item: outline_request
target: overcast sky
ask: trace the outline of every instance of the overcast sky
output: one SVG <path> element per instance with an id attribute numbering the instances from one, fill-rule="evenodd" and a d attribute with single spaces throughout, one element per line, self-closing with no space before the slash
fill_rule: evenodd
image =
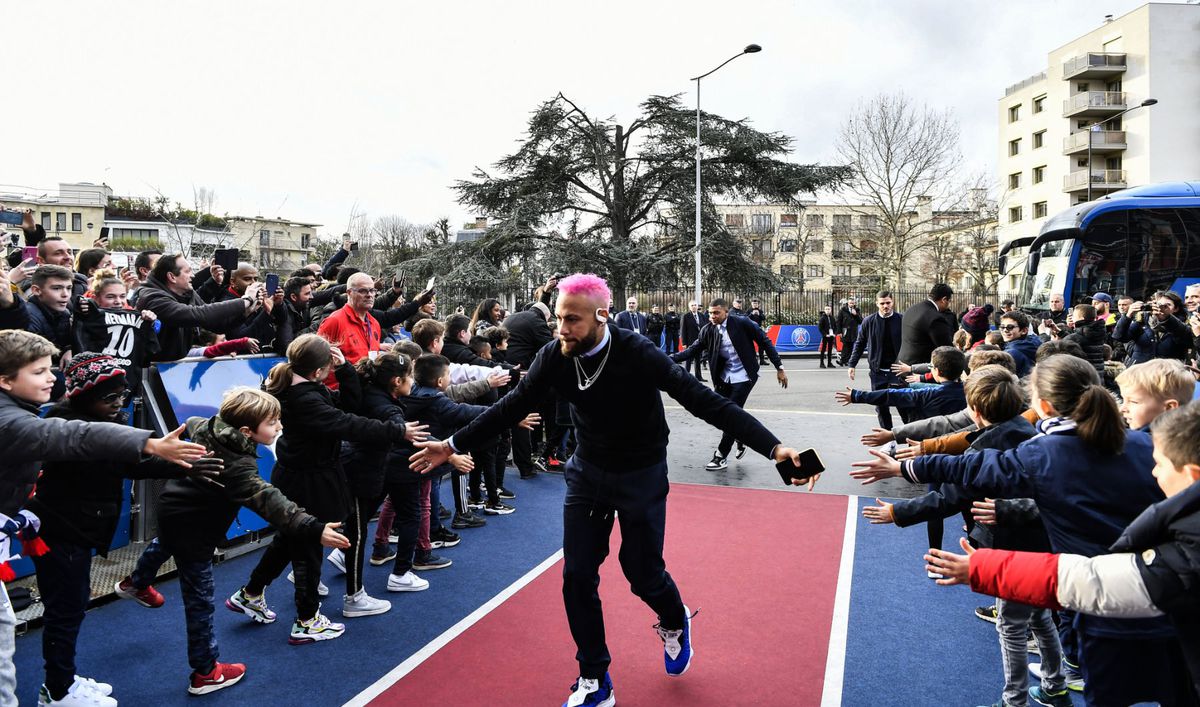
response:
<path id="1" fill-rule="evenodd" d="M 650 94 L 684 93 L 686 104 L 695 105 L 691 76 L 705 72 L 753 41 L 765 51 L 741 58 L 704 81 L 703 108 L 793 136 L 797 162 L 829 161 L 839 125 L 850 106 L 879 92 L 902 90 L 929 106 L 951 108 L 961 122 L 967 169 L 992 173 L 995 159 L 997 102 L 1005 87 L 1045 68 L 1046 52 L 1101 24 L 1104 13 L 1123 14 L 1144 3 L 1132 0 L 829 2 L 666 0 L 383 2 L 242 1 L 81 3 L 41 0 L 6 6 L 3 57 L 5 93 L 0 184 L 52 190 L 61 181 L 106 182 L 119 194 L 153 195 L 156 189 L 188 206 L 195 186 L 216 190 L 216 213 L 288 218 L 324 224 L 323 233 L 340 234 L 355 204 L 370 217 L 397 214 L 417 223 L 449 215 L 456 226 L 472 215 L 456 204 L 449 185 L 510 151 L 535 105 L 561 91 L 593 114 L 633 120 L 638 103 Z"/>

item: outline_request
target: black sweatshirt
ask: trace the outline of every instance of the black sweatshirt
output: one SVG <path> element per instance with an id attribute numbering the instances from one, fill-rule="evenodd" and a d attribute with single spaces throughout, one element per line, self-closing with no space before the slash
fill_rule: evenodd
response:
<path id="1" fill-rule="evenodd" d="M 514 390 L 452 437 L 453 446 L 462 451 L 484 446 L 491 438 L 520 421 L 529 412 L 535 410 L 552 390 L 570 403 L 579 442 L 576 452 L 581 458 L 610 472 L 630 471 L 665 462 L 669 432 L 660 391 L 664 391 L 693 414 L 720 429 L 732 432 L 737 439 L 767 457 L 780 441 L 756 419 L 735 404 L 700 384 L 640 334 L 609 325 L 610 343 L 596 355 L 581 359 L 586 374 L 593 375 L 608 351 L 610 355 L 598 380 L 584 392 L 578 388 L 575 360 L 563 354 L 556 340 L 542 347 L 528 371 Z"/>

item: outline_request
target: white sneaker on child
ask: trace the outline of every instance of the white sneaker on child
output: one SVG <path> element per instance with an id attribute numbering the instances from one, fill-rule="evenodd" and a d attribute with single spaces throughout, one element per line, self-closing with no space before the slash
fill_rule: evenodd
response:
<path id="1" fill-rule="evenodd" d="M 52 700 L 44 684 L 39 690 L 38 697 L 38 707 L 117 707 L 118 703 L 116 699 L 104 694 L 91 684 L 76 680 L 60 700 Z"/>
<path id="2" fill-rule="evenodd" d="M 344 574 L 346 572 L 344 552 L 338 548 L 334 548 L 326 558 L 326 560 L 340 572 Z"/>
<path id="3" fill-rule="evenodd" d="M 426 589 L 430 586 L 428 581 L 417 576 L 411 570 L 406 572 L 402 577 L 394 574 L 389 575 L 387 586 L 387 591 L 398 592 L 408 592 L 421 591 Z"/>
<path id="4" fill-rule="evenodd" d="M 368 595 L 364 590 L 360 589 L 354 596 L 344 596 L 342 614 L 348 618 L 370 616 L 385 613 L 390 610 L 392 604 L 388 601 L 374 598 Z"/>

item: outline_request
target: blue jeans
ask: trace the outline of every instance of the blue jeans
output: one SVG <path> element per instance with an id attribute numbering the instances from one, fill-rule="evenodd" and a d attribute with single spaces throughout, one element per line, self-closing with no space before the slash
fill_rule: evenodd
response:
<path id="1" fill-rule="evenodd" d="M 214 605 L 214 588 L 211 560 L 197 561 L 186 561 L 176 557 L 181 593 L 184 606 L 188 644 L 188 658 L 190 667 L 198 673 L 205 674 L 212 672 L 219 655 L 213 622 Z M 173 553 L 156 538 L 144 550 L 131 577 L 131 581 L 136 588 L 143 589 L 151 585 L 156 577 L 159 568 Z"/>
<path id="2" fill-rule="evenodd" d="M 715 391 L 733 402 L 739 407 L 743 407 L 754 385 L 754 381 L 748 381 L 737 383 L 730 383 L 721 381 L 714 384 Z M 724 431 L 717 450 L 722 457 L 727 457 L 735 441 L 733 434 Z"/>

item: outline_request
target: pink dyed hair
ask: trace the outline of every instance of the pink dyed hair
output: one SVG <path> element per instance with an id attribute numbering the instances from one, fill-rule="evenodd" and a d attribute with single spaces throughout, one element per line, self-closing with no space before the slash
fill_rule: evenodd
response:
<path id="1" fill-rule="evenodd" d="M 600 307 L 606 308 L 611 298 L 611 292 L 605 280 L 597 275 L 589 273 L 577 273 L 560 280 L 557 287 L 562 295 L 581 295 L 600 302 Z"/>

